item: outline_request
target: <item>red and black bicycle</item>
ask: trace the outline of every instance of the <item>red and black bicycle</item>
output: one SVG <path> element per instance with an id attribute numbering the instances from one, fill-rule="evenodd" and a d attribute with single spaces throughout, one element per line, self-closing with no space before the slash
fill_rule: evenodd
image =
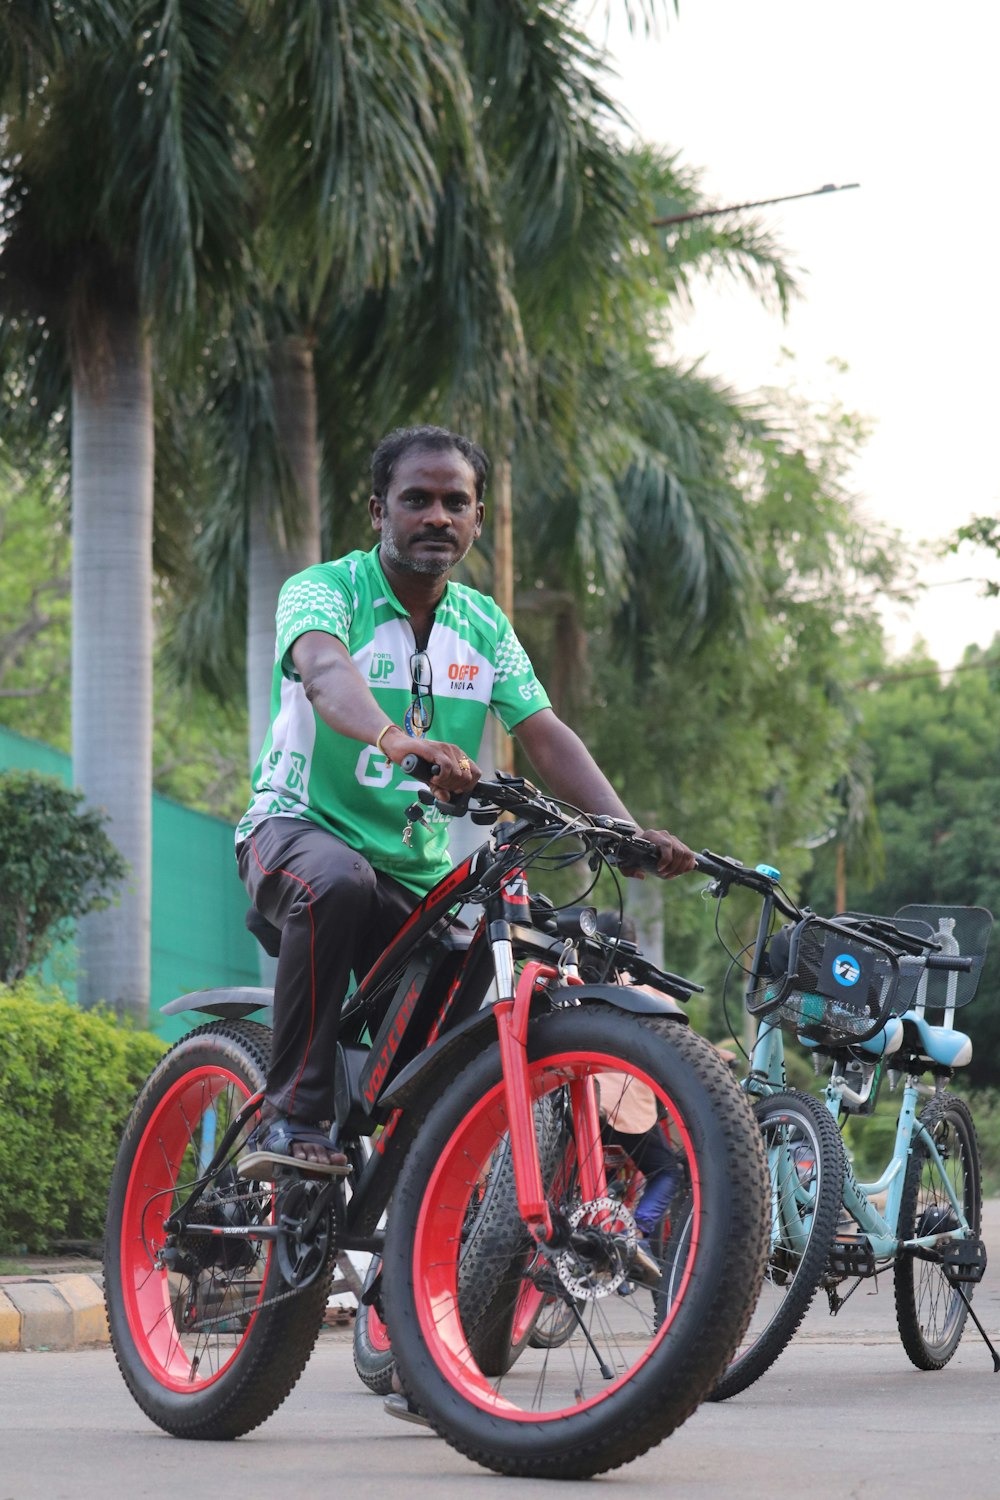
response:
<path id="1" fill-rule="evenodd" d="M 728 1363 L 756 1302 L 767 1250 L 766 1171 L 758 1129 L 723 1061 L 661 995 L 685 999 L 698 987 L 629 953 L 628 968 L 643 990 L 614 981 L 621 949 L 595 932 L 589 908 L 560 912 L 529 890 L 527 873 L 577 860 L 624 867 L 655 863 L 655 852 L 629 824 L 564 809 L 518 778 L 501 777 L 474 789 L 472 818 L 494 825 L 487 841 L 430 892 L 344 1005 L 336 1068 L 336 1140 L 354 1164 L 349 1179 L 312 1177 L 292 1163 L 262 1179 L 240 1162 L 261 1103 L 270 1032 L 251 1015 L 267 1008 L 268 991 L 198 991 L 167 1008 L 213 1015 L 167 1052 L 141 1091 L 123 1137 L 112 1181 L 107 1225 L 105 1283 L 112 1342 L 125 1379 L 144 1412 L 171 1434 L 232 1439 L 262 1423 L 289 1394 L 307 1361 L 322 1322 L 335 1252 L 356 1248 L 382 1257 L 359 1314 L 388 1331 L 403 1388 L 450 1444 L 490 1468 L 517 1475 L 585 1477 L 626 1462 L 667 1436 L 699 1405 Z M 607 1129 L 629 1099 L 645 1108 L 644 1137 L 668 1148 L 677 1169 L 655 1233 L 644 1238 L 636 1219 L 635 1166 Z M 458 920 L 472 906 L 482 913 L 472 928 Z"/>

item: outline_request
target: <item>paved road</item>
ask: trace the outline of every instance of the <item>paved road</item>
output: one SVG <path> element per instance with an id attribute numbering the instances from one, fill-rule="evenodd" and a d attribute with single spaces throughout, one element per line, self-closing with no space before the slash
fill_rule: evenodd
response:
<path id="1" fill-rule="evenodd" d="M 480 1470 L 428 1433 L 391 1420 L 355 1379 L 348 1341 L 341 1335 L 325 1335 L 297 1389 L 265 1427 L 233 1444 L 187 1443 L 164 1436 L 134 1407 L 108 1352 L 14 1353 L 0 1358 L 0 1500 L 107 1500 L 110 1487 L 130 1500 L 199 1494 L 225 1500 L 280 1493 L 301 1500 L 395 1496 L 408 1500 L 553 1494 L 545 1481 L 511 1482 Z M 939 1492 L 989 1500 L 1000 1490 L 1000 1386 L 982 1347 L 968 1339 L 946 1371 L 930 1376 L 911 1369 L 898 1343 L 876 1335 L 831 1343 L 815 1338 L 792 1346 L 769 1375 L 741 1397 L 720 1406 L 706 1405 L 666 1443 L 625 1468 L 594 1482 L 603 1493 L 674 1500 L 712 1500 L 731 1495 L 750 1500 L 807 1494 L 810 1500 L 898 1500 L 909 1486 L 917 1497 Z"/>
<path id="2" fill-rule="evenodd" d="M 936 1375 L 912 1369 L 895 1335 L 891 1287 L 876 1294 L 861 1290 L 834 1321 L 819 1306 L 775 1368 L 747 1393 L 721 1406 L 705 1405 L 673 1438 L 624 1469 L 594 1482 L 601 1493 L 666 1500 L 767 1500 L 806 1493 L 808 1500 L 898 1500 L 909 1486 L 917 1497 L 940 1492 L 987 1500 L 1000 1493 L 1000 1381 L 978 1337 L 970 1330 L 952 1364 Z M 280 1493 L 301 1500 L 397 1496 L 404 1500 L 553 1494 L 546 1482 L 509 1482 L 478 1469 L 431 1435 L 388 1418 L 354 1376 L 348 1334 L 326 1332 L 300 1384 L 277 1414 L 253 1435 L 231 1444 L 185 1443 L 167 1437 L 143 1418 L 121 1382 L 110 1351 L 0 1355 L 0 1500 L 107 1500 L 110 1486 L 129 1500 L 203 1494 L 221 1500 Z M 977 1294 L 976 1305 L 993 1336 L 1000 1328 L 1000 1203 L 989 1204 L 987 1231 L 994 1265 Z"/>

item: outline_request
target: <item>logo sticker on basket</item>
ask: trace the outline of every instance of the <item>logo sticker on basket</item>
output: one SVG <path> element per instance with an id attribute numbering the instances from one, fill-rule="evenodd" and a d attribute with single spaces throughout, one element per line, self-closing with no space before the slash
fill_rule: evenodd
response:
<path id="1" fill-rule="evenodd" d="M 832 963 L 832 973 L 836 982 L 845 987 L 854 987 L 861 977 L 861 966 L 851 954 L 842 953 L 835 956 Z"/>

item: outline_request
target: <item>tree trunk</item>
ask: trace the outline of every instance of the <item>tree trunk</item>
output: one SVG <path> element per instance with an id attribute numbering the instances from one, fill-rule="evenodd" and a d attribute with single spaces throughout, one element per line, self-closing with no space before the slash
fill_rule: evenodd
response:
<path id="1" fill-rule="evenodd" d="M 270 695 L 274 656 L 276 603 L 282 585 L 290 575 L 320 560 L 319 472 L 315 380 L 312 350 L 305 338 L 289 335 L 275 351 L 272 366 L 279 435 L 298 495 L 294 529 L 283 525 L 275 497 L 254 496 L 249 519 L 247 669 L 250 766 L 255 766 L 270 722 Z"/>
<path id="2" fill-rule="evenodd" d="M 507 617 L 513 622 L 513 531 L 512 508 L 512 470 L 509 456 L 504 456 L 497 461 L 492 485 L 494 556 L 494 598 Z M 514 769 L 514 756 L 513 743 L 498 721 L 493 720 L 493 759 L 495 769 L 511 773 Z"/>
<path id="3" fill-rule="evenodd" d="M 84 1007 L 103 1001 L 147 1024 L 149 1008 L 151 860 L 153 410 L 150 342 L 134 300 L 93 303 L 80 320 L 73 356 L 72 479 L 72 743 L 74 779 L 91 803 L 109 813 L 108 833 L 131 868 L 118 905 L 84 918 L 79 927 L 80 969 L 78 996 Z"/>

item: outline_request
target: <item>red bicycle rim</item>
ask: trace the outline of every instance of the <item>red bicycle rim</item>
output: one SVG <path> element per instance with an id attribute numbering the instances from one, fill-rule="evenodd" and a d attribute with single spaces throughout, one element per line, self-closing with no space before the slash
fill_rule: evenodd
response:
<path id="1" fill-rule="evenodd" d="M 129 1329 L 136 1348 L 146 1367 L 162 1387 L 189 1395 L 211 1386 L 228 1369 L 250 1330 L 256 1314 L 251 1314 L 232 1350 L 223 1352 L 217 1339 L 213 1348 L 219 1363 L 205 1374 L 183 1345 L 175 1314 L 176 1286 L 172 1286 L 167 1270 L 156 1265 L 155 1254 L 164 1241 L 163 1221 L 175 1206 L 174 1196 L 184 1159 L 208 1110 L 227 1089 L 233 1090 L 241 1105 L 249 1095 L 245 1084 L 236 1076 L 214 1064 L 186 1072 L 158 1102 L 136 1150 L 125 1195 L 120 1245 L 122 1289 Z M 267 1246 L 261 1269 L 258 1302 L 262 1296 L 270 1252 Z"/>
<path id="2" fill-rule="evenodd" d="M 513 1420 L 537 1422 L 554 1420 L 595 1407 L 631 1379 L 667 1335 L 686 1292 L 698 1248 L 701 1190 L 691 1138 L 677 1109 L 651 1077 L 634 1064 L 628 1071 L 653 1090 L 664 1109 L 676 1149 L 685 1157 L 690 1173 L 693 1230 L 671 1307 L 645 1349 L 621 1376 L 602 1383 L 596 1394 L 551 1411 L 526 1410 L 510 1401 L 480 1370 L 470 1350 L 459 1315 L 456 1247 L 461 1243 L 464 1219 L 477 1171 L 482 1172 L 507 1128 L 502 1082 L 489 1091 L 463 1119 L 443 1149 L 428 1184 L 417 1223 L 413 1259 L 414 1295 L 421 1331 L 438 1369 L 462 1396 L 485 1411 Z M 599 1053 L 570 1052 L 551 1055 L 528 1067 L 532 1100 L 595 1069 L 620 1070 L 622 1060 Z"/>

